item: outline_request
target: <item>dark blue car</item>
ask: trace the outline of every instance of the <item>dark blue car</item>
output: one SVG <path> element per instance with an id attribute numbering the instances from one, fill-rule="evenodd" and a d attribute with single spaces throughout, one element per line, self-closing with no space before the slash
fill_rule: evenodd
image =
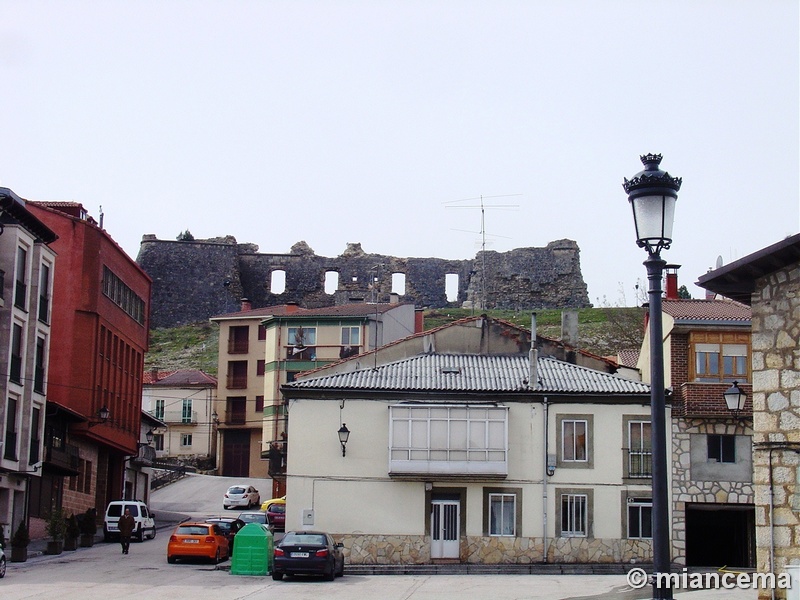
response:
<path id="1" fill-rule="evenodd" d="M 316 531 L 291 531 L 286 533 L 280 542 L 275 546 L 272 576 L 274 580 L 281 580 L 284 575 L 322 575 L 326 580 L 331 581 L 337 576 L 342 576 L 344 571 L 344 557 L 341 543 L 335 543 L 329 534 Z"/>

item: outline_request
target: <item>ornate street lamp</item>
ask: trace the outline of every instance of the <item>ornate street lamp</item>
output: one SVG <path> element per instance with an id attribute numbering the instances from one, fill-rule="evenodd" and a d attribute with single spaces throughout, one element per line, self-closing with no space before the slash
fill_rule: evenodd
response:
<path id="1" fill-rule="evenodd" d="M 662 293 L 661 284 L 666 263 L 660 256 L 661 249 L 668 249 L 672 241 L 672 230 L 677 193 L 681 186 L 682 180 L 660 169 L 662 155 L 648 154 L 640 157 L 645 168 L 630 180 L 624 179 L 623 185 L 632 208 L 636 230 L 637 244 L 648 252 L 648 259 L 644 262 L 648 276 L 651 389 L 652 476 L 653 561 L 654 565 L 653 598 L 673 598 L 672 591 L 668 585 L 659 586 L 659 573 L 669 574 L 671 558 L 670 547 L 668 465 L 664 373 L 662 312 Z"/>
<path id="2" fill-rule="evenodd" d="M 342 448 L 342 456 L 344 457 L 346 454 L 346 444 L 349 438 L 350 432 L 345 423 L 343 423 L 337 433 L 338 433 L 339 440 Z"/>
<path id="3" fill-rule="evenodd" d="M 728 409 L 733 414 L 734 418 L 738 418 L 739 413 L 744 410 L 747 395 L 738 385 L 738 381 L 734 381 L 732 386 L 726 390 L 723 394 Z"/>

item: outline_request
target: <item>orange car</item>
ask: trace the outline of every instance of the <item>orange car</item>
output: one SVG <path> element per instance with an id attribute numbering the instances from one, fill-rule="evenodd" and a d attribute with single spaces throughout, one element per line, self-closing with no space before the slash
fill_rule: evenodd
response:
<path id="1" fill-rule="evenodd" d="M 215 523 L 184 523 L 178 526 L 170 537 L 167 549 L 167 562 L 174 563 L 180 558 L 205 558 L 217 563 L 228 558 L 230 554 L 228 540 Z"/>

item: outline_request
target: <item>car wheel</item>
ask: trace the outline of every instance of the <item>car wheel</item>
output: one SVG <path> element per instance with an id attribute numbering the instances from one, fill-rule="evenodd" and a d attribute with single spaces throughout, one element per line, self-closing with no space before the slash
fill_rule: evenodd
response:
<path id="1" fill-rule="evenodd" d="M 5 557 L 1 558 L 0 559 L 0 578 L 4 578 L 6 571 L 6 561 Z"/>
<path id="2" fill-rule="evenodd" d="M 155 539 L 157 530 L 156 529 L 155 525 L 152 529 L 152 532 L 150 537 L 151 541 L 153 539 Z"/>
<path id="3" fill-rule="evenodd" d="M 335 577 L 335 566 L 336 565 L 332 564 L 329 570 L 324 575 L 324 579 L 327 581 L 333 581 Z"/>
<path id="4" fill-rule="evenodd" d="M 217 548 L 215 556 L 214 563 L 217 564 L 221 562 L 221 552 L 219 548 Z"/>
<path id="5" fill-rule="evenodd" d="M 341 565 L 338 571 L 337 572 L 336 576 L 341 577 L 343 577 L 344 573 L 344 561 L 342 561 Z"/>
<path id="6" fill-rule="evenodd" d="M 177 561 L 176 557 L 170 556 L 168 556 L 167 559 L 168 563 L 171 564 L 175 564 Z"/>
<path id="7" fill-rule="evenodd" d="M 272 575 L 272 579 L 276 581 L 281 581 L 283 578 L 283 573 L 276 571 L 273 570 Z"/>

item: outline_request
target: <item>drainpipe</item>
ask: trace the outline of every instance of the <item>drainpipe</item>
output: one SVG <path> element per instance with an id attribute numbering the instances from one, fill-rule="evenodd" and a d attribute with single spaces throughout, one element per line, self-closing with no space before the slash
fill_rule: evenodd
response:
<path id="1" fill-rule="evenodd" d="M 543 399 L 543 417 L 544 421 L 543 426 L 543 478 L 542 491 L 543 512 L 542 516 L 543 538 L 543 564 L 548 562 L 547 534 L 548 520 L 547 516 L 548 510 L 547 475 L 548 463 L 548 420 L 549 422 L 548 412 L 549 406 L 548 399 L 545 395 Z"/>

